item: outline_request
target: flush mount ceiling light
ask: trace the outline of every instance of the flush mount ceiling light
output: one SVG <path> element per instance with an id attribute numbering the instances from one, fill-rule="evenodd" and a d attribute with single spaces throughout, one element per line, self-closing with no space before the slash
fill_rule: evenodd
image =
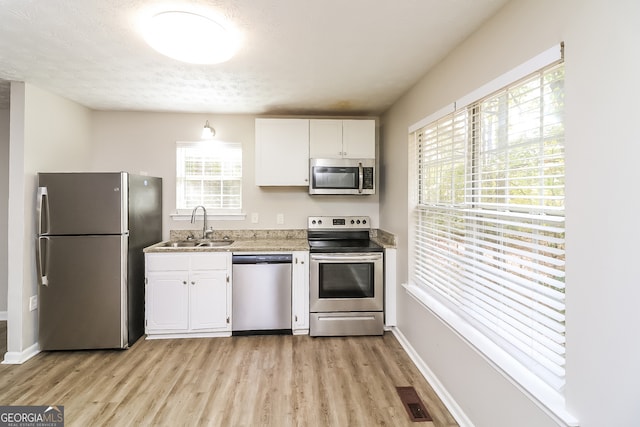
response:
<path id="1" fill-rule="evenodd" d="M 166 11 L 154 15 L 143 24 L 142 32 L 147 43 L 157 51 L 164 55 L 180 61 L 196 64 L 214 64 L 227 61 L 234 55 L 239 47 L 239 38 L 236 32 L 229 25 L 225 25 L 221 21 L 195 13 L 179 11 Z"/>
<path id="2" fill-rule="evenodd" d="M 208 119 L 205 124 L 203 129 L 201 138 L 204 139 L 212 139 L 215 135 L 215 129 L 211 127 L 208 121 Z"/>

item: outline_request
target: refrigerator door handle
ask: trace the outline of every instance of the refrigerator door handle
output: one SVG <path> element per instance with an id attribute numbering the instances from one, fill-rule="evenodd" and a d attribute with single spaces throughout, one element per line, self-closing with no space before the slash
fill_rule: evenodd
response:
<path id="1" fill-rule="evenodd" d="M 38 234 L 48 233 L 50 228 L 48 211 L 49 213 L 48 198 L 48 194 L 47 187 L 38 187 L 37 196 L 38 201 L 37 206 L 38 230 Z M 43 228 L 43 215 L 46 222 L 45 226 Z"/>
<path id="2" fill-rule="evenodd" d="M 38 281 L 40 285 L 48 287 L 47 268 L 47 250 L 49 239 L 48 237 L 39 236 L 36 247 L 37 267 L 38 277 Z"/>

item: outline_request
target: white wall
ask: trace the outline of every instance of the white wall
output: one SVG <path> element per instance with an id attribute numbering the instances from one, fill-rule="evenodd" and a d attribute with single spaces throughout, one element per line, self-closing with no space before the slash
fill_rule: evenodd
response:
<path id="1" fill-rule="evenodd" d="M 37 287 L 35 267 L 35 239 L 36 235 L 35 200 L 37 181 L 37 172 L 84 170 L 89 166 L 90 116 L 89 110 L 75 103 L 29 84 L 12 82 L 11 89 L 10 149 L 9 158 L 9 209 L 8 213 L 9 237 L 13 249 L 8 253 L 8 274 L 9 288 L 8 311 L 8 352 L 4 359 L 13 362 L 22 360 L 28 352 L 33 350 L 37 340 L 37 311 L 29 312 L 29 297 L 37 294 Z"/>
<path id="2" fill-rule="evenodd" d="M 6 319 L 7 303 L 8 281 L 7 265 L 8 247 L 7 232 L 8 234 L 8 221 L 7 217 L 8 209 L 9 177 L 9 110 L 0 110 L 0 320 Z"/>
<path id="3" fill-rule="evenodd" d="M 566 63 L 566 170 L 567 376 L 566 397 L 568 410 L 586 427 L 637 425 L 640 414 L 637 386 L 640 382 L 640 342 L 637 331 L 640 320 L 640 269 L 638 265 L 640 232 L 637 209 L 635 175 L 640 148 L 637 127 L 637 100 L 640 93 L 640 57 L 637 53 L 640 40 L 640 3 L 635 0 L 608 1 L 604 0 L 514 0 L 455 50 L 397 102 L 382 118 L 382 138 L 383 169 L 380 226 L 399 234 L 398 263 L 398 283 L 407 282 L 407 130 L 408 126 L 560 41 L 565 41 Z M 556 424 L 552 419 L 437 318 L 400 289 L 398 293 L 398 321 L 400 330 L 471 422 L 477 426 L 550 426 Z"/>
<path id="4" fill-rule="evenodd" d="M 378 195 L 358 197 L 354 196 L 309 196 L 307 188 L 298 187 L 276 188 L 261 188 L 254 184 L 255 116 L 245 115 L 213 115 L 174 113 L 151 113 L 94 111 L 92 115 L 93 129 L 92 133 L 93 145 L 92 169 L 98 171 L 122 170 L 133 173 L 145 172 L 153 176 L 163 177 L 163 211 L 164 239 L 168 238 L 169 229 L 200 229 L 201 221 L 193 225 L 186 221 L 173 221 L 169 216 L 175 209 L 175 141 L 198 141 L 204 124 L 207 119 L 216 130 L 216 140 L 241 143 L 243 151 L 243 210 L 247 215 L 246 219 L 239 221 L 214 221 L 209 223 L 216 229 L 281 229 L 306 228 L 308 215 L 371 215 L 373 227 L 378 226 Z M 284 213 L 285 222 L 281 226 L 275 222 L 277 213 Z M 259 224 L 251 224 L 251 216 L 254 212 L 259 214 Z"/>

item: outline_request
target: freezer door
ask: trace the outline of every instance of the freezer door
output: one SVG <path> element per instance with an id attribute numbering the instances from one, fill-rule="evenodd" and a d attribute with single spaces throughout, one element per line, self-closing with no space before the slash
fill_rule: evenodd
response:
<path id="1" fill-rule="evenodd" d="M 129 174 L 129 209 L 128 213 L 129 235 L 128 277 L 129 327 L 129 344 L 132 345 L 144 332 L 144 257 L 143 248 L 162 241 L 162 179 L 157 177 L 142 176 Z"/>
<path id="2" fill-rule="evenodd" d="M 39 213 L 38 224 L 38 234 L 47 235 L 119 234 L 128 231 L 128 222 L 126 206 L 128 191 L 127 181 L 128 175 L 124 173 L 38 173 L 38 192 L 37 209 Z"/>
<path id="3" fill-rule="evenodd" d="M 39 286 L 39 345 L 42 350 L 96 349 L 101 348 L 123 348 L 127 347 L 126 272 L 126 257 L 127 237 L 120 235 L 108 236 L 41 236 L 38 241 L 39 254 L 39 274 L 48 280 L 41 280 Z"/>

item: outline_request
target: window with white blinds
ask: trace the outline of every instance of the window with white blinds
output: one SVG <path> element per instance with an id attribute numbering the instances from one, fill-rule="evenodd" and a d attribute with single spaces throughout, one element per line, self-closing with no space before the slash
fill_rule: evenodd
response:
<path id="1" fill-rule="evenodd" d="M 430 123 L 410 134 L 413 195 L 413 220 L 411 256 L 411 280 L 457 313 L 460 318 L 491 340 L 555 390 L 561 392 L 564 386 L 565 343 L 564 134 L 563 118 L 564 96 L 564 66 L 559 62 L 546 67 L 502 89 Z"/>
<path id="2" fill-rule="evenodd" d="M 220 213 L 239 212 L 242 206 L 241 194 L 242 184 L 242 155 L 241 144 L 215 141 L 205 142 L 176 142 L 176 210 L 190 210 L 199 205 L 204 205 L 210 213 Z"/>

